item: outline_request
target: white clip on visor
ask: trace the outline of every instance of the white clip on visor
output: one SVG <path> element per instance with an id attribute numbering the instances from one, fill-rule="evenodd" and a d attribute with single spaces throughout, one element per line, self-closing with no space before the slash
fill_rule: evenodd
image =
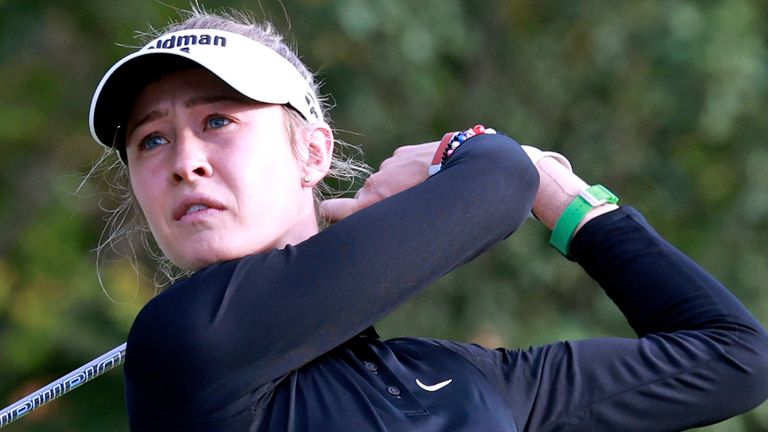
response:
<path id="1" fill-rule="evenodd" d="M 297 110 L 309 123 L 321 120 L 320 106 L 309 84 L 293 65 L 275 51 L 247 37 L 226 31 L 201 29 L 180 31 L 168 34 L 152 41 L 140 50 L 121 59 L 102 78 L 91 103 L 89 121 L 92 135 L 98 143 L 110 148 L 117 146 L 120 151 L 123 144 L 119 138 L 120 128 L 124 128 L 132 103 L 144 86 L 167 73 L 195 65 L 205 68 L 244 96 L 256 101 L 272 104 L 286 104 Z"/>

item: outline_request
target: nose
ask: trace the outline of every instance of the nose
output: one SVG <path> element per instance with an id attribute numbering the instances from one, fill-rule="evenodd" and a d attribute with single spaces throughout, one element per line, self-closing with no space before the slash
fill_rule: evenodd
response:
<path id="1" fill-rule="evenodd" d="M 208 145 L 188 130 L 178 135 L 175 145 L 175 157 L 172 174 L 172 179 L 174 183 L 193 182 L 201 178 L 210 177 L 213 173 L 213 169 L 208 156 Z"/>

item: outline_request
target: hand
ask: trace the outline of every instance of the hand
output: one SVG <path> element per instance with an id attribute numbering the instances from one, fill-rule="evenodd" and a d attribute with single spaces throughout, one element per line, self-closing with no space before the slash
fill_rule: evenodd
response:
<path id="1" fill-rule="evenodd" d="M 357 192 L 354 198 L 339 198 L 326 200 L 320 203 L 321 216 L 330 222 L 336 222 L 364 208 L 416 185 L 428 178 L 428 168 L 440 142 L 436 141 L 422 144 L 405 146 L 396 149 L 392 156 L 381 163 L 379 170 L 368 178 L 361 189 Z"/>

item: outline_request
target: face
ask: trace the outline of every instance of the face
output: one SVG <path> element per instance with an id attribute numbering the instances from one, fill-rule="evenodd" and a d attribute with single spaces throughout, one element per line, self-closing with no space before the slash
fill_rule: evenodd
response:
<path id="1" fill-rule="evenodd" d="M 126 150 L 132 188 L 156 241 L 172 262 L 185 269 L 196 270 L 210 264 L 300 242 L 317 232 L 312 187 L 323 175 L 294 156 L 282 106 L 261 104 L 244 97 L 204 70 L 192 69 L 169 74 L 145 87 L 134 104 L 126 128 Z M 308 174 L 313 178 L 309 183 L 303 180 Z"/>

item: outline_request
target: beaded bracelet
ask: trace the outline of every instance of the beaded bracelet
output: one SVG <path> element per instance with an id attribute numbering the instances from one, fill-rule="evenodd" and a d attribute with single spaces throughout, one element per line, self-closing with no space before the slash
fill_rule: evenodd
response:
<path id="1" fill-rule="evenodd" d="M 487 128 L 479 124 L 462 132 L 449 132 L 444 135 L 436 151 L 429 168 L 429 177 L 439 172 L 447 160 L 460 145 L 473 136 L 485 134 L 497 134 L 496 130 L 491 128 Z"/>

